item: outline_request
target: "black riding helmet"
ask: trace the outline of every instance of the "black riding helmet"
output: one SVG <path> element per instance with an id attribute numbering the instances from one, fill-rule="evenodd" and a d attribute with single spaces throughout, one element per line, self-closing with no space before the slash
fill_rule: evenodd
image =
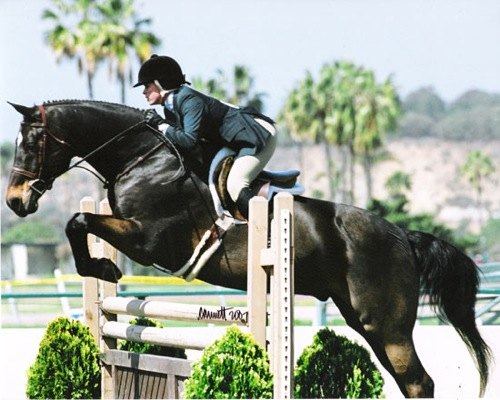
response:
<path id="1" fill-rule="evenodd" d="M 138 74 L 138 82 L 133 86 L 136 87 L 142 85 L 146 85 L 156 80 L 160 83 L 163 89 L 168 90 L 174 89 L 185 83 L 190 83 L 185 80 L 185 76 L 182 72 L 180 65 L 172 58 L 167 56 L 160 56 L 153 54 L 150 59 L 145 62 L 141 67 Z"/>

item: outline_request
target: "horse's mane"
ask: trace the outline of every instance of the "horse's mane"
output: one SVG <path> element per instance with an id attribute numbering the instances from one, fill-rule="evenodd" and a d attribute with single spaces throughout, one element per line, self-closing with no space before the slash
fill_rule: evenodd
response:
<path id="1" fill-rule="evenodd" d="M 92 100 L 70 99 L 63 99 L 61 100 L 54 100 L 44 101 L 43 104 L 45 106 L 69 105 L 75 104 L 76 105 L 84 103 L 89 103 L 98 105 L 111 106 L 116 106 L 127 109 L 144 113 L 146 110 L 142 109 L 122 104 L 102 101 Z"/>

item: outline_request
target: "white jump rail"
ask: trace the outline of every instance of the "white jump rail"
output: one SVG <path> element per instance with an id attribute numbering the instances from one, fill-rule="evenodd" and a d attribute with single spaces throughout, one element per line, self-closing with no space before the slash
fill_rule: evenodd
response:
<path id="1" fill-rule="evenodd" d="M 144 317 L 182 321 L 209 321 L 210 323 L 247 325 L 246 320 L 246 316 L 248 312 L 246 308 L 234 307 L 204 306 L 172 302 L 149 300 L 140 300 L 133 298 L 110 297 L 103 299 L 101 305 L 102 309 L 109 313 L 113 314 L 130 315 L 140 317 Z"/>
<path id="2" fill-rule="evenodd" d="M 281 192 L 274 199 L 274 218 L 271 224 L 271 247 L 268 249 L 268 201 L 258 196 L 250 200 L 250 209 L 248 243 L 248 269 L 247 308 L 219 307 L 117 297 L 117 285 L 90 278 L 84 280 L 84 301 L 85 317 L 92 333 L 100 345 L 103 360 L 102 373 L 102 398 L 117 398 L 128 395 L 116 386 L 116 365 L 112 365 L 112 360 L 120 360 L 122 366 L 128 364 L 146 366 L 146 355 L 121 354 L 117 349 L 117 338 L 178 348 L 202 350 L 214 341 L 213 334 L 200 337 L 189 337 L 174 329 L 147 327 L 117 322 L 117 314 L 123 315 L 183 321 L 199 321 L 205 319 L 212 324 L 235 324 L 247 326 L 257 342 L 266 347 L 267 301 L 267 280 L 269 275 L 271 299 L 270 335 L 267 340 L 270 345 L 271 366 L 274 377 L 274 398 L 287 399 L 293 396 L 293 307 L 294 279 L 293 196 Z M 116 250 L 102 241 L 98 241 L 89 235 L 89 248 L 93 257 L 107 257 L 116 261 Z M 150 356 L 152 365 L 149 371 L 158 371 L 158 365 L 179 365 L 169 370 L 189 370 L 188 361 Z M 165 392 L 169 398 L 177 398 L 179 394 L 178 382 L 169 375 L 166 381 L 168 388 Z M 90 198 L 84 198 L 81 203 L 81 212 L 95 212 L 95 202 Z M 100 204 L 100 214 L 111 214 L 108 203 L 105 199 Z M 152 398 L 150 390 L 141 395 Z M 140 357 L 138 361 L 130 362 L 131 357 Z"/>

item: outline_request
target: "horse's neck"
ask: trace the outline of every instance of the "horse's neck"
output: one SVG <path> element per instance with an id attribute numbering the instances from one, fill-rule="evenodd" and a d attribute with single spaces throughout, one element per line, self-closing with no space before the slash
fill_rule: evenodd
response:
<path id="1" fill-rule="evenodd" d="M 116 177 L 132 164 L 138 161 L 140 157 L 144 156 L 154 146 L 155 141 L 150 133 L 143 131 L 131 131 L 118 138 L 114 139 L 114 137 L 135 124 L 132 121 L 128 126 L 124 126 L 114 129 L 95 129 L 83 127 L 77 130 L 72 136 L 73 146 L 78 152 L 77 156 L 82 157 L 90 156 L 86 161 L 90 164 L 103 176 L 109 181 L 114 181 Z M 89 155 L 94 151 L 93 155 Z"/>

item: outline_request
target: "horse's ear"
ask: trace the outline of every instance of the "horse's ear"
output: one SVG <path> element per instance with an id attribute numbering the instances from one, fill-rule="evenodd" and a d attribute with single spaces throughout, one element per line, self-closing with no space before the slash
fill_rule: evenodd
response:
<path id="1" fill-rule="evenodd" d="M 33 111 L 33 109 L 32 107 L 28 107 L 21 105 L 9 102 L 9 101 L 6 102 L 16 109 L 16 111 L 17 111 L 24 116 L 28 117 L 32 115 Z"/>

